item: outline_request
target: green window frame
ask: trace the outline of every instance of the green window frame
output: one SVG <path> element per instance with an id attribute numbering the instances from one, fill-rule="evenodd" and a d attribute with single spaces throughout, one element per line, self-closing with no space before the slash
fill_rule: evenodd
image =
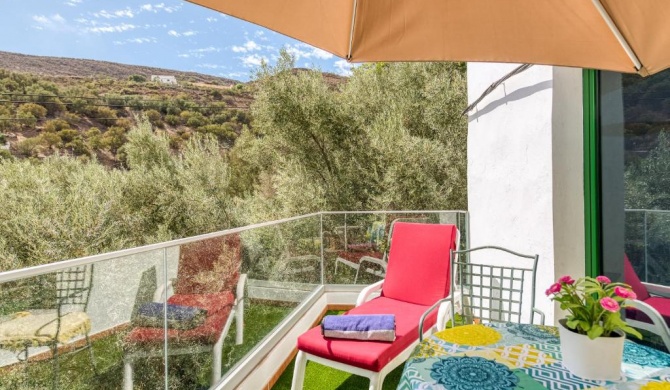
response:
<path id="1" fill-rule="evenodd" d="M 598 70 L 584 69 L 583 74 L 583 106 L 584 160 L 584 189 L 585 243 L 585 275 L 594 277 L 602 273 L 602 268 L 601 206 L 600 202 L 601 196 L 601 186 L 600 177 L 601 173 L 599 115 L 598 105 L 599 101 L 598 94 Z"/>

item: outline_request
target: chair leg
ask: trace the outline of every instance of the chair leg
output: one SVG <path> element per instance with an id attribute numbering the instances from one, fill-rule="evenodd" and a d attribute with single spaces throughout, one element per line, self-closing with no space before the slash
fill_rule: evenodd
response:
<path id="1" fill-rule="evenodd" d="M 369 390 L 381 390 L 382 388 L 383 379 L 384 379 L 380 373 L 375 373 L 370 377 L 370 381 Z"/>
<path id="2" fill-rule="evenodd" d="M 53 364 L 53 386 L 54 390 L 58 389 L 59 377 L 59 372 L 58 351 L 58 344 L 54 343 L 52 347 L 51 345 Z"/>
<path id="3" fill-rule="evenodd" d="M 221 377 L 222 371 L 221 373 L 222 367 L 222 349 L 225 336 L 226 334 L 222 333 L 217 342 L 213 347 L 213 359 L 212 363 L 211 386 L 215 385 Z"/>
<path id="4" fill-rule="evenodd" d="M 241 300 L 236 309 L 235 317 L 236 327 L 236 345 L 240 345 L 243 343 L 244 323 L 244 302 L 245 301 Z"/>
<path id="5" fill-rule="evenodd" d="M 291 390 L 302 390 L 303 386 L 306 366 L 307 359 L 305 353 L 299 350 L 295 360 L 294 372 L 293 374 Z"/>
<path id="6" fill-rule="evenodd" d="M 88 346 L 90 362 L 95 376 L 99 375 L 95 361 L 95 358 L 92 344 L 90 339 L 88 333 L 86 333 L 85 336 L 86 341 Z"/>
<path id="7" fill-rule="evenodd" d="M 123 386 L 123 390 L 132 390 L 133 388 L 133 364 L 132 360 L 128 359 L 124 361 Z"/>

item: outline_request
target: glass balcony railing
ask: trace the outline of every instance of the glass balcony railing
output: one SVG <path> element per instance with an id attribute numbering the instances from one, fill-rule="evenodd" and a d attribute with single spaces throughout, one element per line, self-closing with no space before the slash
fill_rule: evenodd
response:
<path id="1" fill-rule="evenodd" d="M 285 323 L 295 321 L 307 299 L 330 285 L 368 284 L 384 277 L 388 232 L 392 220 L 399 218 L 410 221 L 457 224 L 461 232 L 462 247 L 467 247 L 468 227 L 467 213 L 459 211 L 401 211 L 397 212 L 324 212 L 249 226 L 137 248 L 0 273 L 0 389 L 104 389 L 209 388 L 243 371 L 242 367 L 258 355 L 259 348 Z"/>
<path id="2" fill-rule="evenodd" d="M 646 282 L 665 285 L 670 285 L 670 210 L 656 210 L 630 209 L 625 211 L 625 251 L 640 278 Z"/>

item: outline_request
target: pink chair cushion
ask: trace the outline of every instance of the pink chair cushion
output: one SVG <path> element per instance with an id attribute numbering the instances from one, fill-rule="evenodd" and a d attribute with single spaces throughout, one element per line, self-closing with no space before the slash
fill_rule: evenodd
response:
<path id="1" fill-rule="evenodd" d="M 456 227 L 452 225 L 430 224 L 396 222 L 393 227 L 386 277 L 383 287 L 383 296 L 402 301 L 422 305 L 431 305 L 440 299 L 448 296 L 450 287 L 450 250 L 455 248 Z"/>
<path id="2" fill-rule="evenodd" d="M 628 258 L 624 253 L 624 275 L 625 283 L 629 284 L 637 296 L 637 300 L 646 301 L 650 296 L 646 288 L 642 283 L 639 278 Z"/>
<path id="3" fill-rule="evenodd" d="M 662 315 L 669 327 L 670 325 L 670 298 L 660 297 L 651 297 L 643 301 L 648 304 L 654 308 Z M 626 309 L 626 316 L 629 318 L 648 323 L 652 323 L 651 319 L 644 313 L 633 308 Z"/>
<path id="4" fill-rule="evenodd" d="M 383 297 L 379 297 L 351 310 L 346 314 L 396 314 L 396 339 L 393 343 L 377 341 L 367 341 L 336 339 L 327 339 L 322 336 L 320 327 L 315 327 L 301 335 L 298 339 L 298 349 L 307 353 L 346 364 L 373 371 L 378 372 L 396 356 L 407 348 L 418 339 L 418 331 L 419 319 L 429 306 L 420 305 L 398 301 Z M 436 309 L 426 319 L 424 329 L 428 329 L 436 323 Z"/>
<path id="5" fill-rule="evenodd" d="M 168 303 L 172 304 L 198 307 L 207 310 L 207 314 L 204 324 L 195 328 L 186 330 L 168 329 L 167 334 L 169 346 L 199 344 L 212 345 L 217 341 L 231 312 L 235 297 L 230 291 L 220 293 L 210 294 L 173 295 L 168 299 Z M 146 327 L 136 327 L 127 334 L 124 341 L 128 344 L 161 346 L 165 337 L 164 328 Z"/>

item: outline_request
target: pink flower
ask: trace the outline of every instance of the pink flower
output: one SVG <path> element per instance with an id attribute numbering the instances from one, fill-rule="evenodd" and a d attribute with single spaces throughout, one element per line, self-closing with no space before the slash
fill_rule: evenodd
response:
<path id="1" fill-rule="evenodd" d="M 597 281 L 604 284 L 608 284 L 611 283 L 611 280 L 607 277 L 603 275 L 599 275 L 601 276 L 597 276 L 596 279 Z"/>
<path id="2" fill-rule="evenodd" d="M 545 292 L 545 294 L 548 296 L 552 294 L 558 293 L 561 289 L 561 284 L 559 283 L 553 283 Z"/>
<path id="3" fill-rule="evenodd" d="M 566 284 L 570 285 L 573 284 L 574 284 L 575 280 L 570 277 L 572 276 L 566 275 L 559 278 L 557 283 Z"/>
<path id="4" fill-rule="evenodd" d="M 613 299 L 609 297 L 605 297 L 600 300 L 600 302 L 601 306 L 606 310 L 612 312 L 617 312 L 620 308 L 618 303 Z"/>
<path id="5" fill-rule="evenodd" d="M 637 297 L 635 293 L 631 290 L 618 286 L 616 286 L 614 290 L 615 294 L 623 298 L 628 299 L 636 299 Z"/>

